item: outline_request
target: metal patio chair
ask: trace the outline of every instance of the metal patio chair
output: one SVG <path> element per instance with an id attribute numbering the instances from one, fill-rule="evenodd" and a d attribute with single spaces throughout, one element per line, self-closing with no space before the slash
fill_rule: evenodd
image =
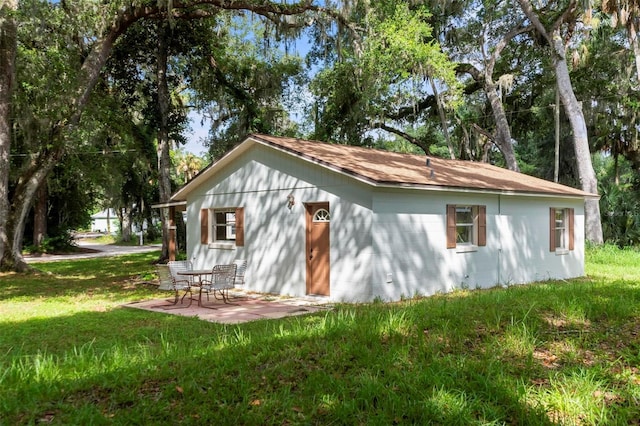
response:
<path id="1" fill-rule="evenodd" d="M 236 266 L 236 273 L 234 281 L 234 285 L 236 286 L 245 284 L 245 276 L 247 265 L 247 261 L 243 259 L 237 259 L 233 262 Z"/>
<path id="2" fill-rule="evenodd" d="M 169 261 L 167 264 L 172 285 L 172 288 L 175 292 L 175 299 L 172 305 L 177 305 L 180 291 L 185 291 L 179 303 L 183 303 L 185 297 L 189 294 L 189 303 L 187 307 L 191 305 L 193 298 L 192 290 L 193 284 L 192 277 L 179 275 L 179 272 L 193 269 L 191 261 Z"/>
<path id="3" fill-rule="evenodd" d="M 200 291 L 198 300 L 198 304 L 203 307 L 209 307 L 202 304 L 202 294 L 206 292 L 207 302 L 209 299 L 209 293 L 213 294 L 215 299 L 219 299 L 215 292 L 219 293 L 224 303 L 229 303 L 229 290 L 233 288 L 235 280 L 237 266 L 233 263 L 228 265 L 215 265 L 213 268 L 209 279 L 203 279 L 200 285 Z"/>

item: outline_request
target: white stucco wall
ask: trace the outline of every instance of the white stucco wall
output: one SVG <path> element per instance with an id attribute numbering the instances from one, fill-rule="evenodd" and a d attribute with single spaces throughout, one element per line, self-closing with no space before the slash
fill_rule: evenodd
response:
<path id="1" fill-rule="evenodd" d="M 508 197 L 502 196 L 500 215 L 495 218 L 497 228 L 503 230 L 498 241 L 500 251 L 500 283 L 505 285 L 551 279 L 564 279 L 584 275 L 584 204 L 582 200 L 542 198 L 518 197 L 514 196 Z M 562 208 L 574 208 L 574 250 L 562 254 L 549 251 L 549 207 Z"/>
<path id="2" fill-rule="evenodd" d="M 331 298 L 337 300 L 361 300 L 363 295 L 370 299 L 371 227 L 372 222 L 370 188 L 338 174 L 258 145 L 253 147 L 236 161 L 216 174 L 215 178 L 199 187 L 188 196 L 187 257 L 193 261 L 196 268 L 208 268 L 215 264 L 229 263 L 238 258 L 247 259 L 246 287 L 255 291 L 299 296 L 306 295 L 305 202 L 329 202 L 331 215 L 330 230 L 330 288 Z M 200 244 L 199 211 L 203 208 L 222 208 L 227 207 L 245 207 L 245 246 L 231 249 L 220 249 Z M 286 207 L 288 194 L 295 196 L 295 206 L 290 210 Z"/>
<path id="3" fill-rule="evenodd" d="M 385 300 L 396 300 L 417 295 L 430 295 L 462 288 L 486 288 L 498 285 L 509 285 L 550 279 L 575 277 L 584 275 L 584 213 L 582 200 L 541 198 L 537 197 L 405 190 L 381 190 L 374 193 L 373 247 L 374 257 L 372 283 L 373 293 Z M 446 204 L 486 205 L 487 245 L 470 252 L 446 248 Z M 560 255 L 549 251 L 549 207 L 575 208 L 575 250 Z"/>
<path id="4" fill-rule="evenodd" d="M 577 277 L 584 274 L 584 212 L 582 200 L 460 192 L 374 188 L 351 178 L 260 145 L 255 145 L 187 195 L 187 255 L 196 268 L 209 268 L 216 264 L 230 263 L 235 259 L 247 259 L 246 288 L 254 291 L 299 296 L 306 295 L 305 202 L 329 202 L 331 215 L 330 230 L 330 291 L 332 300 L 351 302 L 372 300 L 377 297 L 386 300 L 445 292 L 458 288 L 483 288 L 557 278 Z M 487 246 L 470 253 L 446 248 L 446 204 L 486 205 Z M 200 244 L 200 210 L 204 208 L 227 208 L 245 207 L 245 245 L 227 250 Z M 575 208 L 575 250 L 561 255 L 549 251 L 549 207 Z M 290 211 L 286 206 L 289 193 L 295 197 L 295 205 Z"/>

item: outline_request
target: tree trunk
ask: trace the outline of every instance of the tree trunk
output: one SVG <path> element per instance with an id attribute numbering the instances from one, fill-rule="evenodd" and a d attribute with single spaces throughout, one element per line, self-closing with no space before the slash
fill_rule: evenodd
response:
<path id="1" fill-rule="evenodd" d="M 181 251 L 186 253 L 186 224 L 185 224 L 182 211 L 176 211 L 174 217 L 174 222 L 176 225 L 176 245 L 177 251 Z"/>
<path id="2" fill-rule="evenodd" d="M 581 105 L 578 101 L 573 90 L 564 53 L 564 47 L 561 43 L 559 31 L 553 34 L 554 40 L 558 40 L 554 48 L 556 52 L 553 63 L 558 81 L 558 90 L 572 129 L 575 153 L 582 190 L 594 194 L 598 194 L 598 181 L 592 163 L 586 124 Z M 585 239 L 595 244 L 603 244 L 603 239 L 599 201 L 588 198 L 585 202 Z M 562 48 L 562 52 L 557 51 Z"/>
<path id="3" fill-rule="evenodd" d="M 109 207 L 107 207 L 106 212 L 107 219 L 106 226 L 106 230 L 108 235 L 111 235 L 112 232 L 111 227 L 111 215 L 110 217 L 111 208 Z"/>
<path id="4" fill-rule="evenodd" d="M 9 215 L 9 177 L 11 138 L 11 110 L 15 70 L 15 62 L 17 46 L 17 25 L 12 15 L 17 9 L 18 0 L 5 0 L 0 7 L 0 260 L 3 259 L 5 250 L 9 245 L 8 235 L 6 225 Z"/>
<path id="5" fill-rule="evenodd" d="M 493 79 L 495 65 L 502 52 L 513 38 L 522 33 L 527 31 L 528 27 L 517 26 L 509 31 L 497 42 L 491 55 L 486 54 L 484 45 L 480 46 L 482 51 L 485 64 L 483 73 L 484 85 L 484 90 L 490 103 L 496 127 L 496 131 L 495 142 L 502 153 L 508 169 L 513 171 L 520 172 L 513 146 L 510 128 L 505 112 L 501 97 L 499 96 L 496 85 Z"/>
<path id="6" fill-rule="evenodd" d="M 598 194 L 597 179 L 593 168 L 589 145 L 586 123 L 581 106 L 574 93 L 566 60 L 566 51 L 560 29 L 562 21 L 557 22 L 553 30 L 547 31 L 538 17 L 529 0 L 518 0 L 523 11 L 538 31 L 548 42 L 552 50 L 551 55 L 561 99 L 571 126 L 580 182 L 582 190 L 594 194 Z M 598 200 L 588 199 L 585 203 L 585 236 L 586 240 L 596 244 L 603 244 L 603 238 L 599 202 Z M 571 8 L 575 8 L 575 2 L 571 2 L 563 17 L 571 14 Z"/>
<path id="7" fill-rule="evenodd" d="M 35 161 L 23 175 L 19 181 L 14 193 L 9 216 L 7 222 L 7 231 L 9 238 L 9 244 L 2 259 L 0 259 L 0 269 L 7 270 L 14 270 L 20 272 L 30 269 L 24 259 L 21 251 L 22 247 L 26 219 L 31 207 L 37 191 L 53 168 L 59 159 L 60 152 L 50 152 Z"/>
<path id="8" fill-rule="evenodd" d="M 498 147 L 504 157 L 507 168 L 513 171 L 520 172 L 513 146 L 511 133 L 509 124 L 507 119 L 502 100 L 498 93 L 497 87 L 493 79 L 493 76 L 496 63 L 502 52 L 516 36 L 530 30 L 530 27 L 519 26 L 513 28 L 505 34 L 496 44 L 491 54 L 487 54 L 485 43 L 479 46 L 483 54 L 484 66 L 482 71 L 475 66 L 469 64 L 460 69 L 470 74 L 475 81 L 483 85 L 483 89 L 489 101 L 494 119 L 496 128 L 496 132 L 495 137 L 489 134 L 485 135 Z M 484 151 L 483 162 L 488 152 L 486 149 Z M 480 40 L 484 40 L 483 36 Z"/>
<path id="9" fill-rule="evenodd" d="M 448 125 L 445 113 L 435 82 L 433 78 L 429 77 L 428 79 L 431 85 L 432 90 L 435 98 L 439 115 L 441 122 L 442 129 L 445 140 L 449 151 L 450 159 L 455 159 L 455 153 L 448 130 Z"/>
<path id="10" fill-rule="evenodd" d="M 126 207 L 118 209 L 118 215 L 120 224 L 121 236 L 121 240 L 125 242 L 131 241 L 132 235 L 132 215 L 130 207 Z"/>
<path id="11" fill-rule="evenodd" d="M 167 202 L 170 198 L 171 194 L 170 175 L 171 164 L 170 157 L 170 144 L 168 132 L 169 106 L 169 94 L 167 78 L 166 78 L 168 55 L 167 39 L 169 35 L 169 23 L 165 21 L 158 24 L 158 38 L 159 42 L 157 56 L 158 111 L 159 111 L 158 145 L 157 149 L 158 155 L 159 191 L 160 202 Z M 169 229 L 170 222 L 168 214 L 168 209 L 162 208 L 160 213 L 162 228 L 162 249 L 160 261 L 169 259 L 169 240 L 170 236 Z"/>
<path id="12" fill-rule="evenodd" d="M 513 171 L 520 172 L 519 168 L 513 147 L 511 134 L 509 124 L 507 120 L 502 101 L 498 95 L 496 86 L 489 75 L 485 75 L 485 92 L 490 102 L 496 126 L 496 135 L 495 140 L 496 144 L 502 153 L 506 162 L 507 168 Z"/>
<path id="13" fill-rule="evenodd" d="M 33 245 L 39 250 L 40 250 L 47 232 L 47 203 L 48 199 L 47 195 L 47 185 L 45 180 L 37 191 L 34 207 L 34 218 L 33 241 Z"/>
<path id="14" fill-rule="evenodd" d="M 632 19 L 628 30 L 629 38 L 631 44 L 633 49 L 635 59 L 636 71 L 637 78 L 640 83 L 640 45 L 638 41 L 637 29 L 633 20 Z"/>

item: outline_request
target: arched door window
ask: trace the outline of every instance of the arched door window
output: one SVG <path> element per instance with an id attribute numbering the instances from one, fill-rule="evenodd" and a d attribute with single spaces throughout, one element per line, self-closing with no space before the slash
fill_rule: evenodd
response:
<path id="1" fill-rule="evenodd" d="M 315 212 L 313 219 L 313 222 L 329 222 L 330 220 L 330 213 L 325 209 L 320 209 Z"/>

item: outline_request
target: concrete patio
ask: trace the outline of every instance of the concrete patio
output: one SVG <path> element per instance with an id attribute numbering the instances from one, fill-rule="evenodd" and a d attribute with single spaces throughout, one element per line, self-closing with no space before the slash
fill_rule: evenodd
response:
<path id="1" fill-rule="evenodd" d="M 204 307 L 198 306 L 197 299 L 193 300 L 191 304 L 185 298 L 184 303 L 172 304 L 172 299 L 163 298 L 130 303 L 123 306 L 168 314 L 196 317 L 206 321 L 228 324 L 234 324 L 263 319 L 274 319 L 323 311 L 330 309 L 324 298 L 287 298 L 276 296 L 252 293 L 238 292 L 232 292 L 232 299 L 230 303 L 225 303 L 221 300 L 215 300 L 212 296 L 210 301 L 203 300 Z"/>

